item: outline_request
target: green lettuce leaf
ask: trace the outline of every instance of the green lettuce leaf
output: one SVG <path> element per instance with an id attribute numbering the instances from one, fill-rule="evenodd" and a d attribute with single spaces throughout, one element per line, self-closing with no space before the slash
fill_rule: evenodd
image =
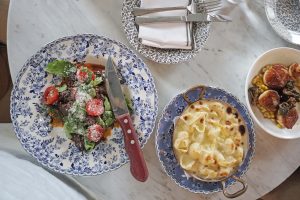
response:
<path id="1" fill-rule="evenodd" d="M 84 138 L 84 146 L 86 151 L 90 151 L 94 149 L 95 145 L 95 142 L 91 141 L 89 141 L 85 136 Z"/>
<path id="2" fill-rule="evenodd" d="M 114 115 L 112 111 L 105 111 L 103 114 L 103 120 L 106 126 L 107 127 L 111 126 L 113 124 L 115 120 L 115 119 Z"/>
<path id="3" fill-rule="evenodd" d="M 65 91 L 67 89 L 67 85 L 65 84 L 59 87 L 57 87 L 58 91 L 61 92 Z"/>
<path id="4" fill-rule="evenodd" d="M 106 121 L 106 119 L 113 118 L 114 118 L 113 112 L 111 111 L 105 111 L 103 114 L 103 120 Z"/>
<path id="5" fill-rule="evenodd" d="M 131 115 L 133 113 L 133 109 L 132 102 L 130 98 L 125 97 L 125 100 L 130 113 Z"/>
<path id="6" fill-rule="evenodd" d="M 55 60 L 55 61 L 48 63 L 47 67 L 45 69 L 48 73 L 52 73 L 52 74 L 65 77 L 69 75 L 70 73 L 75 72 L 76 72 L 76 67 L 71 63 L 67 61 L 63 60 Z"/>
<path id="7" fill-rule="evenodd" d="M 114 123 L 115 119 L 113 118 L 109 118 L 107 119 L 106 119 L 105 123 L 106 127 L 108 127 L 112 125 Z"/>
<path id="8" fill-rule="evenodd" d="M 107 97 L 105 95 L 104 99 L 105 97 L 104 101 L 104 105 L 105 111 L 111 111 L 112 109 L 109 101 Z"/>
<path id="9" fill-rule="evenodd" d="M 94 88 L 90 88 L 87 92 L 93 99 L 96 95 L 96 90 Z"/>
<path id="10" fill-rule="evenodd" d="M 98 124 L 102 126 L 104 128 L 106 128 L 106 124 L 105 123 L 100 116 L 96 119 L 96 120 Z"/>
<path id="11" fill-rule="evenodd" d="M 102 80 L 103 81 L 101 77 L 97 77 L 89 83 L 91 84 L 91 85 L 95 87 L 96 86 L 100 84 L 101 82 L 102 84 Z"/>
<path id="12" fill-rule="evenodd" d="M 64 130 L 66 134 L 66 135 L 70 140 L 72 137 L 72 136 L 74 133 L 76 127 L 73 121 L 66 120 L 64 123 Z"/>

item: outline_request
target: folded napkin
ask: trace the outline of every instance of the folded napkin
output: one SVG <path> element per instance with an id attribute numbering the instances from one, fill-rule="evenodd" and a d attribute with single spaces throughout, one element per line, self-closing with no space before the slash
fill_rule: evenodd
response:
<path id="1" fill-rule="evenodd" d="M 172 48 L 179 49 L 192 49 L 191 31 L 191 27 L 192 27 L 191 23 L 180 22 L 172 23 L 159 22 L 155 23 L 144 24 L 139 26 L 139 34 L 138 36 L 142 43 L 142 44 L 159 48 L 164 48 L 168 49 Z M 141 0 L 141 7 L 146 8 L 164 7 L 183 6 L 187 6 L 189 2 L 188 0 Z M 168 11 L 153 13 L 145 15 L 143 16 L 178 16 L 187 15 L 187 9 L 181 10 Z"/>

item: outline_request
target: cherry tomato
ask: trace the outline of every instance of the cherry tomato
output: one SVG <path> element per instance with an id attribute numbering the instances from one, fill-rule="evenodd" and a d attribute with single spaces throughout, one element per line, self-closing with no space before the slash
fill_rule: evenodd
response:
<path id="1" fill-rule="evenodd" d="M 101 116 L 99 115 L 103 114 L 104 110 L 103 101 L 100 99 L 92 99 L 88 101 L 87 100 L 86 107 L 86 111 L 88 115 L 93 116 Z"/>
<path id="2" fill-rule="evenodd" d="M 83 69 L 82 67 L 78 69 L 76 73 L 76 78 L 77 76 L 78 81 L 83 83 L 83 82 L 87 81 L 88 77 L 89 79 L 89 74 L 91 74 L 91 79 L 93 80 L 95 79 L 95 75 L 94 72 L 87 68 Z"/>
<path id="3" fill-rule="evenodd" d="M 89 126 L 87 134 L 87 137 L 89 141 L 98 142 L 102 137 L 105 129 L 101 127 L 101 126 L 97 124 L 92 124 L 94 125 Z"/>
<path id="4" fill-rule="evenodd" d="M 44 100 L 45 104 L 50 105 L 54 104 L 58 99 L 59 97 L 59 93 L 55 86 L 50 86 L 45 90 L 44 95 Z"/>

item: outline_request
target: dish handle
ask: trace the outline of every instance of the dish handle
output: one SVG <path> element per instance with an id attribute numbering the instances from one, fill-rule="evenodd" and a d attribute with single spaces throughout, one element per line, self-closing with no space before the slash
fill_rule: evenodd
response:
<path id="1" fill-rule="evenodd" d="M 228 192 L 225 187 L 225 181 L 222 181 L 221 183 L 224 196 L 228 198 L 235 198 L 241 195 L 246 192 L 248 186 L 246 182 L 243 180 L 235 176 L 230 177 L 237 181 L 241 183 L 243 187 L 241 187 L 243 188 L 237 191 L 238 192 L 230 193 Z"/>
<path id="2" fill-rule="evenodd" d="M 183 93 L 183 97 L 185 101 L 189 104 L 191 104 L 202 99 L 204 96 L 206 88 L 205 86 L 199 85 L 200 86 L 196 86 L 190 89 Z M 188 94 L 193 91 L 195 91 L 198 90 L 200 91 L 198 99 L 197 99 L 194 101 L 193 102 L 189 99 Z"/>

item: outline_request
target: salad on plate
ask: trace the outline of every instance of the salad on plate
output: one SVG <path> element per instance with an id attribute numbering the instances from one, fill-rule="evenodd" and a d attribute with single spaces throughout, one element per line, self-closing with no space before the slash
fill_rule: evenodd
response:
<path id="1" fill-rule="evenodd" d="M 76 146 L 82 151 L 91 151 L 99 143 L 106 140 L 110 135 L 113 127 L 117 125 L 106 90 L 104 73 L 105 67 L 101 65 L 86 63 L 73 63 L 63 60 L 56 60 L 49 63 L 45 70 L 53 75 L 61 77 L 61 82 L 55 85 L 51 85 L 47 87 L 44 93 L 42 102 L 51 117 L 52 127 L 63 127 L 65 133 L 68 138 L 74 141 Z M 130 111 L 132 111 L 132 107 L 130 102 L 126 97 L 127 104 Z"/>

